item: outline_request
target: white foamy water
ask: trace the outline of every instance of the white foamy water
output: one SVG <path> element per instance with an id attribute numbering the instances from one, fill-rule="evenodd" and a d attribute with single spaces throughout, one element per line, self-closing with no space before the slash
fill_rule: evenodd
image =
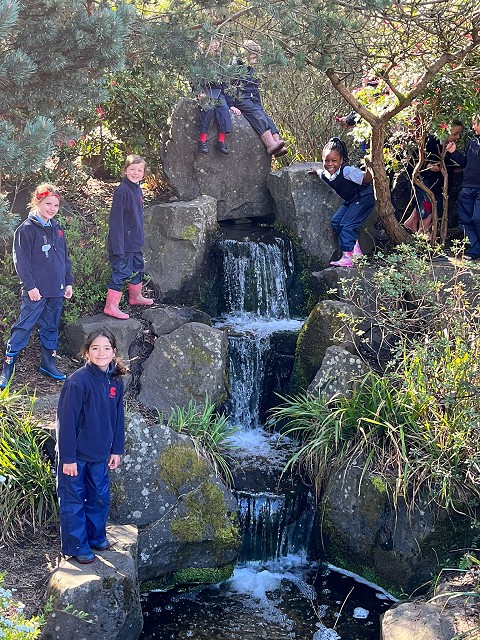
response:
<path id="1" fill-rule="evenodd" d="M 268 336 L 275 332 L 282 331 L 298 331 L 303 325 L 306 320 L 298 319 L 274 319 L 262 318 L 248 313 L 241 315 L 226 315 L 214 323 L 215 328 L 224 329 L 230 329 L 245 334 L 251 333 L 260 336 Z"/>

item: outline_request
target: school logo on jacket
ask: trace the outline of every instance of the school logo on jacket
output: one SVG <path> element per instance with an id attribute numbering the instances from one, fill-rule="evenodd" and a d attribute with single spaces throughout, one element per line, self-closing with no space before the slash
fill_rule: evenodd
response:
<path id="1" fill-rule="evenodd" d="M 57 232 L 58 237 L 62 238 L 64 235 L 64 234 L 62 229 L 58 229 Z"/>
<path id="2" fill-rule="evenodd" d="M 109 390 L 109 398 L 115 398 L 116 396 L 116 387 L 112 386 Z"/>

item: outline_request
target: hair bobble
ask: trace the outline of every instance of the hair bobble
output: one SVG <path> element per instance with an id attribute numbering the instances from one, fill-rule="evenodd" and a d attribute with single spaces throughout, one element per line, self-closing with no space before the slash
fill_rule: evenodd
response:
<path id="1" fill-rule="evenodd" d="M 46 197 L 51 196 L 55 196 L 59 201 L 61 198 L 60 194 L 51 192 L 52 191 L 47 190 L 37 194 L 37 199 L 40 200 Z"/>

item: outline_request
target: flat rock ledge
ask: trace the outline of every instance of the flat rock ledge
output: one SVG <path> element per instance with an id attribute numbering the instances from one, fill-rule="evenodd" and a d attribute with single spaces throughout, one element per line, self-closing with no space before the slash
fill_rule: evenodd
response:
<path id="1" fill-rule="evenodd" d="M 137 557 L 138 535 L 137 528 L 131 525 L 112 525 L 107 528 L 107 535 L 112 545 L 108 551 L 98 552 L 96 561 L 88 565 L 81 565 L 70 559 L 65 559 L 51 575 L 46 596 L 53 601 L 53 610 L 48 617 L 40 640 L 137 640 L 141 632 L 143 624 L 137 570 Z"/>

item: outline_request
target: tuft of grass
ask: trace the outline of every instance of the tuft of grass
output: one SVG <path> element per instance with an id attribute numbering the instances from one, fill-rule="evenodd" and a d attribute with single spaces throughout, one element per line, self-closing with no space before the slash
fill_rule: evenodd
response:
<path id="1" fill-rule="evenodd" d="M 51 521 L 57 515 L 57 502 L 54 478 L 49 460 L 43 452 L 43 447 L 49 436 L 48 432 L 40 426 L 33 416 L 34 397 L 29 397 L 25 391 L 11 393 L 6 389 L 0 392 L 0 520 L 2 524 L 0 531 L 0 542 L 17 539 L 30 528 L 37 530 Z"/>
<path id="2" fill-rule="evenodd" d="M 167 425 L 178 433 L 187 433 L 192 439 L 198 454 L 208 459 L 212 465 L 217 476 L 221 476 L 230 487 L 233 483 L 233 479 L 230 467 L 231 461 L 228 452 L 232 448 L 231 439 L 238 429 L 231 425 L 226 415 L 222 413 L 218 413 L 215 406 L 207 396 L 203 405 L 198 405 L 194 400 L 190 401 L 187 407 L 176 407 L 171 413 L 167 421 Z"/>

